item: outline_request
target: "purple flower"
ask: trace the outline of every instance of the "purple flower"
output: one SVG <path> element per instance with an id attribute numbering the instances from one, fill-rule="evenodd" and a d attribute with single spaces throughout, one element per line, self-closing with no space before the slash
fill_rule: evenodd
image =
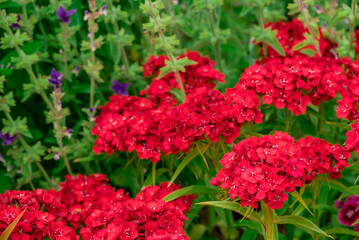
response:
<path id="1" fill-rule="evenodd" d="M 17 14 L 17 19 L 16 17 L 17 21 L 17 22 L 11 24 L 11 28 L 16 29 L 18 29 L 20 26 L 19 22 L 21 19 L 21 18 L 20 14 Z"/>
<path id="2" fill-rule="evenodd" d="M 107 16 L 107 11 L 106 10 L 107 6 L 105 5 L 101 8 L 100 13 L 102 15 Z"/>
<path id="3" fill-rule="evenodd" d="M 68 139 L 70 139 L 72 135 L 73 129 L 68 129 L 65 134 L 67 135 Z"/>
<path id="4" fill-rule="evenodd" d="M 71 21 L 70 16 L 72 16 L 76 11 L 76 9 L 72 9 L 68 11 L 65 10 L 64 7 L 60 6 L 57 11 L 56 13 L 60 22 L 68 24 Z"/>
<path id="5" fill-rule="evenodd" d="M 59 88 L 61 85 L 62 78 L 61 73 L 57 72 L 55 68 L 53 68 L 51 72 L 51 78 L 48 79 L 49 83 L 55 86 L 55 88 Z"/>
<path id="6" fill-rule="evenodd" d="M 5 134 L 4 135 L 1 131 L 0 133 L 0 137 L 3 141 L 2 145 L 4 146 L 6 145 L 10 145 L 12 141 L 13 141 L 17 138 L 17 134 L 15 134 L 12 136 L 11 137 L 9 133 Z"/>
<path id="7" fill-rule="evenodd" d="M 315 7 L 317 10 L 317 14 L 323 13 L 322 12 L 322 10 L 318 4 L 316 4 Z"/>
<path id="8" fill-rule="evenodd" d="M 342 207 L 344 203 L 343 201 L 337 200 L 336 200 L 334 204 L 334 208 L 338 209 L 342 208 Z"/>
<path id="9" fill-rule="evenodd" d="M 342 207 L 338 214 L 338 219 L 339 223 L 344 225 L 351 226 L 355 221 L 359 219 L 359 197 L 357 196 L 353 196 L 349 197 Z"/>
<path id="10" fill-rule="evenodd" d="M 131 84 L 127 82 L 125 83 L 121 83 L 115 80 L 112 81 L 113 84 L 111 88 L 114 92 L 121 95 L 122 96 L 128 96 L 128 94 L 127 90 L 130 85 Z"/>
<path id="11" fill-rule="evenodd" d="M 94 110 L 94 107 L 90 107 L 89 110 L 91 114 Z"/>

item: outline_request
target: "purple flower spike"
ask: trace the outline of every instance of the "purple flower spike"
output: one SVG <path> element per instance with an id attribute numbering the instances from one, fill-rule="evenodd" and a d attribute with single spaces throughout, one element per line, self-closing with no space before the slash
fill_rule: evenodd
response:
<path id="1" fill-rule="evenodd" d="M 11 28 L 16 29 L 20 28 L 20 24 L 19 23 L 21 19 L 21 18 L 20 14 L 17 14 L 17 22 L 16 22 L 12 24 L 11 23 Z"/>
<path id="2" fill-rule="evenodd" d="M 57 11 L 56 13 L 60 22 L 67 24 L 70 23 L 71 20 L 70 17 L 71 16 L 76 12 L 76 9 L 72 9 L 68 11 L 65 10 L 64 7 L 60 6 Z"/>
<path id="3" fill-rule="evenodd" d="M 53 68 L 51 74 L 51 78 L 48 79 L 49 83 L 55 86 L 55 88 L 60 88 L 62 79 L 61 73 L 57 72 L 55 68 Z"/>
<path id="4" fill-rule="evenodd" d="M 0 132 L 0 137 L 3 141 L 2 145 L 4 146 L 6 145 L 10 145 L 12 141 L 13 141 L 17 138 L 17 134 L 12 135 L 14 136 L 10 136 L 10 134 L 6 133 L 8 134 L 2 134 L 4 133 Z"/>
<path id="5" fill-rule="evenodd" d="M 122 96 L 128 96 L 128 94 L 127 90 L 130 85 L 131 84 L 127 82 L 125 83 L 121 83 L 115 80 L 112 81 L 113 84 L 111 88 L 114 92 L 121 95 Z"/>

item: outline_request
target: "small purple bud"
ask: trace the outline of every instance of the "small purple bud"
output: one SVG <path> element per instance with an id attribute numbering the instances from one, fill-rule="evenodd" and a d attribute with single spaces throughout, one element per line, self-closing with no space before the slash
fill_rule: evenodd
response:
<path id="1" fill-rule="evenodd" d="M 8 163 L 7 162 L 3 157 L 3 156 L 0 152 L 0 162 L 4 164 Z"/>
<path id="2" fill-rule="evenodd" d="M 339 200 L 336 200 L 333 206 L 335 207 L 333 208 L 339 209 L 343 206 L 344 202 Z"/>
<path id="3" fill-rule="evenodd" d="M 56 13 L 60 22 L 67 24 L 70 23 L 71 20 L 70 17 L 71 16 L 77 11 L 76 9 L 72 9 L 68 11 L 65 10 L 64 7 L 60 6 L 57 11 Z"/>
<path id="4" fill-rule="evenodd" d="M 101 15 L 107 16 L 107 11 L 106 10 L 107 6 L 105 5 L 101 8 L 100 12 L 100 16 Z"/>
<path id="5" fill-rule="evenodd" d="M 56 151 L 54 156 L 53 159 L 55 160 L 59 160 L 60 158 L 59 152 L 57 151 Z"/>
<path id="6" fill-rule="evenodd" d="M 86 21 L 88 20 L 89 16 L 89 12 L 86 10 L 85 9 L 84 16 L 83 20 Z"/>
<path id="7" fill-rule="evenodd" d="M 21 18 L 20 14 L 17 14 L 17 22 L 12 24 L 11 23 L 11 28 L 16 29 L 20 28 L 20 26 L 19 22 L 21 19 Z"/>
<path id="8" fill-rule="evenodd" d="M 130 83 L 126 82 L 125 83 L 121 83 L 115 80 L 112 81 L 113 84 L 111 88 L 114 92 L 121 95 L 122 96 L 128 96 L 128 94 L 127 90 L 130 85 Z"/>
<path id="9" fill-rule="evenodd" d="M 91 114 L 94 110 L 94 107 L 90 107 L 89 110 Z"/>
<path id="10" fill-rule="evenodd" d="M 72 136 L 72 134 L 73 130 L 72 129 L 68 129 L 66 132 L 66 134 L 69 140 Z"/>
<path id="11" fill-rule="evenodd" d="M 316 9 L 317 13 L 318 14 L 322 13 L 322 10 L 318 4 L 316 4 L 315 7 L 317 10 Z"/>
<path id="12" fill-rule="evenodd" d="M 57 72 L 55 68 L 53 68 L 51 74 L 51 78 L 48 79 L 49 83 L 55 86 L 55 88 L 60 88 L 62 79 L 61 73 Z"/>
<path id="13" fill-rule="evenodd" d="M 12 136 L 11 137 L 9 133 L 5 134 L 3 134 L 0 130 L 0 137 L 3 141 L 2 145 L 4 146 L 6 145 L 10 145 L 12 141 L 13 142 L 17 137 L 17 134 L 15 134 Z"/>

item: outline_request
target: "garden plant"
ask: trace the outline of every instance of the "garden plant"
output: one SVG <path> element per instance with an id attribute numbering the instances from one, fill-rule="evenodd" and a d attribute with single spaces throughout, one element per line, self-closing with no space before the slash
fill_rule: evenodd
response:
<path id="1" fill-rule="evenodd" d="M 0 240 L 52 239 L 57 240 L 120 240 L 124 239 L 173 240 L 236 240 L 254 240 L 359 239 L 359 159 L 359 0 L 114 0 L 0 0 L 0 223 Z"/>

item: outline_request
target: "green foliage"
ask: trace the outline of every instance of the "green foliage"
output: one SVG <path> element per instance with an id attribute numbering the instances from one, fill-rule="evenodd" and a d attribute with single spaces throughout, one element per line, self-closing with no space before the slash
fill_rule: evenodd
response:
<path id="1" fill-rule="evenodd" d="M 182 188 L 166 196 L 164 201 L 171 201 L 187 194 L 193 194 L 197 197 L 190 213 L 185 213 L 189 220 L 185 223 L 186 231 L 192 239 L 262 239 L 266 234 L 265 223 L 270 218 L 273 222 L 273 239 L 312 239 L 332 235 L 339 239 L 348 240 L 358 237 L 357 233 L 339 224 L 337 220 L 338 210 L 332 207 L 335 200 L 359 194 L 359 188 L 355 184 L 359 170 L 355 163 L 346 170 L 340 180 L 334 180 L 324 177 L 292 193 L 282 209 L 272 212 L 241 207 L 237 200 L 229 201 L 228 193 L 212 186 L 210 182 L 220 167 L 217 161 L 233 146 L 225 144 L 222 138 L 217 144 L 201 140 L 183 155 L 161 155 L 161 160 L 155 165 L 138 159 L 136 153 L 95 154 L 92 150 L 95 139 L 90 130 L 95 126 L 94 118 L 99 115 L 99 106 L 103 106 L 113 93 L 110 88 L 112 80 L 131 83 L 129 95 L 138 95 L 153 79 L 143 77 L 143 65 L 150 55 L 167 54 L 166 66 L 161 68 L 159 78 L 169 73 L 185 72 L 185 67 L 197 63 L 187 58 L 176 59 L 179 55 L 187 50 L 194 50 L 215 60 L 217 69 L 226 74 L 226 82 L 215 87 L 222 92 L 236 85 L 243 71 L 261 57 L 261 51 L 270 47 L 284 57 L 286 52 L 278 40 L 278 32 L 264 26 L 269 22 L 299 18 L 310 31 L 305 33 L 305 40 L 298 43 L 292 48 L 310 57 L 318 53 L 317 42 L 320 34 L 338 44 L 336 51 L 339 57 L 357 58 L 353 33 L 358 25 L 357 1 L 343 1 L 336 5 L 334 1 L 283 1 L 261 0 L 240 1 L 224 0 L 203 0 L 181 1 L 176 5 L 171 0 L 117 1 L 103 0 L 95 1 L 94 7 L 83 1 L 0 0 L 0 113 L 2 134 L 18 135 L 17 139 L 8 146 L 1 147 L 0 193 L 8 189 L 31 189 L 32 183 L 36 187 L 53 188 L 68 172 L 66 160 L 75 173 L 89 174 L 98 172 L 106 174 L 113 186 L 124 188 L 132 194 L 138 193 L 142 187 L 165 182 L 180 184 Z M 320 108 L 311 104 L 304 115 L 296 116 L 291 115 L 287 126 L 285 111 L 262 104 L 263 124 L 241 126 L 241 136 L 234 143 L 248 137 L 270 134 L 277 130 L 289 130 L 296 139 L 309 135 L 318 136 L 333 144 L 344 145 L 346 131 L 350 129 L 350 122 L 336 119 L 335 112 L 338 97 L 325 103 L 325 114 L 321 113 Z M 55 101 L 54 88 L 48 81 L 53 67 L 62 74 L 60 101 Z M 61 23 L 56 15 L 58 6 L 77 10 L 69 24 Z M 184 91 L 172 88 L 171 92 L 180 102 L 185 99 Z M 100 12 L 103 5 L 107 5 L 106 14 Z M 69 129 L 73 129 L 72 136 L 66 134 Z M 85 9 L 95 17 L 85 15 Z M 318 127 L 321 123 L 323 128 L 318 134 Z M 43 173 L 39 164 L 45 169 L 48 175 Z M 20 28 L 10 27 L 17 23 Z M 316 4 L 323 10 L 317 11 Z"/>

